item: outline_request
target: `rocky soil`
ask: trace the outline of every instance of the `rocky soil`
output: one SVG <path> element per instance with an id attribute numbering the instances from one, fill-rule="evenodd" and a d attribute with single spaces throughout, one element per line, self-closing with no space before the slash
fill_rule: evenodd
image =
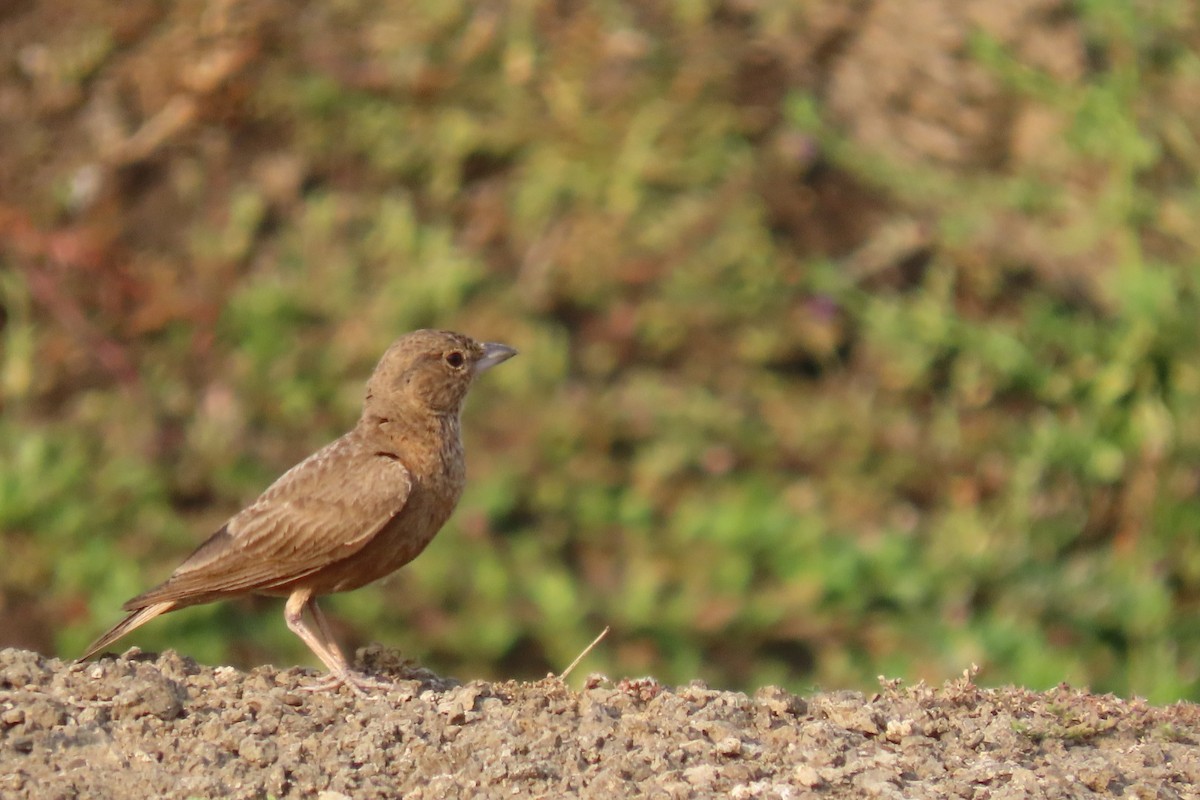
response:
<path id="1" fill-rule="evenodd" d="M 589 677 L 578 691 L 553 676 L 535 683 L 461 683 L 433 675 L 378 647 L 359 651 L 361 668 L 395 680 L 394 688 L 359 698 L 346 689 L 311 693 L 312 671 L 264 667 L 245 673 L 226 667 L 207 667 L 169 651 L 159 656 L 134 651 L 78 665 L 17 649 L 0 650 L 0 796 L 7 798 L 125 798 L 132 797 L 315 798 L 624 797 L 699 798 L 1080 798 L 1091 797 L 1200 798 L 1200 706 L 1181 703 L 1164 708 L 1061 686 L 1046 692 L 979 688 L 970 673 L 939 688 L 884 682 L 874 695 L 835 691 L 802 697 L 768 686 L 750 696 L 694 684 L 672 688 L 648 679 Z"/>

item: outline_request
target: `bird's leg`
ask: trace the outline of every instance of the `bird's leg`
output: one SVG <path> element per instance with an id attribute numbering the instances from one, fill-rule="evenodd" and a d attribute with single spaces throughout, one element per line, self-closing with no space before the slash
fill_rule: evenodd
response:
<path id="1" fill-rule="evenodd" d="M 327 618 L 313 596 L 306 604 L 318 626 L 320 637 L 329 652 L 336 656 L 342 666 L 341 672 L 333 671 L 318 682 L 312 689 L 334 688 L 341 683 L 347 684 L 356 694 L 365 695 L 367 689 L 385 689 L 393 687 L 393 683 L 385 679 L 373 678 L 351 669 L 341 650 L 337 644 Z"/>
<path id="2" fill-rule="evenodd" d="M 348 665 L 344 657 L 336 645 L 330 647 L 326 640 L 309 626 L 302 615 L 312 600 L 310 589 L 296 589 L 289 597 L 285 605 L 285 619 L 288 626 L 310 649 L 333 674 L 348 672 Z"/>
<path id="3" fill-rule="evenodd" d="M 317 605 L 310 589 L 302 588 L 292 592 L 285 605 L 285 619 L 288 626 L 312 651 L 329 670 L 329 674 L 311 686 L 303 687 L 310 692 L 331 689 L 343 684 L 349 687 L 356 695 L 365 696 L 368 689 L 390 688 L 391 682 L 371 678 L 352 671 L 342 652 L 333 639 L 327 619 Z M 310 610 L 319 628 L 315 632 L 306 622 L 303 615 L 306 608 Z"/>
<path id="4" fill-rule="evenodd" d="M 349 663 L 337 643 L 327 618 L 319 606 L 315 597 L 310 597 L 305 606 L 310 612 L 317 624 L 320 637 L 328 649 L 337 659 L 344 669 L 349 669 Z"/>

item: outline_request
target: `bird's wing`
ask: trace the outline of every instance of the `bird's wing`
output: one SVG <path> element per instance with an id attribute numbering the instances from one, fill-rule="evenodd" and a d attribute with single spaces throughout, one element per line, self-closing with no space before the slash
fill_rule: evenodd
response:
<path id="1" fill-rule="evenodd" d="M 252 504 L 231 519 L 182 563 L 166 582 L 124 604 L 127 611 L 166 601 L 197 602 L 223 595 L 268 590 L 313 573 L 360 550 L 403 508 L 412 490 L 412 478 L 407 468 L 392 456 L 372 451 L 351 434 L 330 444 L 284 474 Z"/>

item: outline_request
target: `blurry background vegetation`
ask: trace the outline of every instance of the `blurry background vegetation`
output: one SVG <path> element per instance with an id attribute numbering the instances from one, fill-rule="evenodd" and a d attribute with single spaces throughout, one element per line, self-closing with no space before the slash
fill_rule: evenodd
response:
<path id="1" fill-rule="evenodd" d="M 423 557 L 389 582 L 329 602 L 347 644 L 379 640 L 457 677 L 536 677 L 563 667 L 607 623 L 614 631 L 580 669 L 728 686 L 869 687 L 877 675 L 938 681 L 978 662 L 982 681 L 1044 687 L 1063 681 L 1164 701 L 1200 697 L 1200 56 L 1197 2 L 1105 0 L 712 0 L 512 2 L 433 0 L 20 0 L 0 9 L 0 642 L 72 657 L 119 616 L 120 602 L 164 578 L 186 553 L 286 468 L 354 422 L 366 376 L 392 337 L 418 326 L 448 327 L 514 344 L 522 354 L 479 384 L 465 413 L 472 482 L 456 517 Z M 312 663 L 272 600 L 249 599 L 170 614 L 122 642 L 238 665 Z"/>

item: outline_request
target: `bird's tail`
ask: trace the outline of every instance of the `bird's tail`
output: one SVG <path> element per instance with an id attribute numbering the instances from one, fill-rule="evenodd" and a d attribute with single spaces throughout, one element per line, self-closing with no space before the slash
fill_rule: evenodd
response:
<path id="1" fill-rule="evenodd" d="M 164 601 L 144 607 L 133 612 L 91 644 L 83 655 L 77 660 L 84 661 L 122 637 L 126 634 L 152 619 L 177 607 L 177 603 L 173 601 Z"/>

